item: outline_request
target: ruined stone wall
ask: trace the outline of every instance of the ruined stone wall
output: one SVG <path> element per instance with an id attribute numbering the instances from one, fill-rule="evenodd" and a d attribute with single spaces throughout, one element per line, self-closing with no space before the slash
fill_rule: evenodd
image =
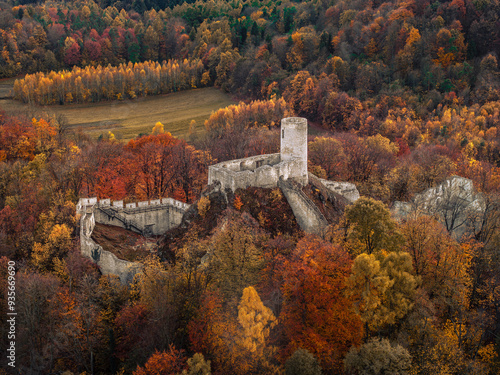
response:
<path id="1" fill-rule="evenodd" d="M 131 282 L 136 274 L 142 269 L 142 265 L 138 263 L 122 260 L 116 257 L 113 253 L 106 251 L 91 238 L 92 232 L 95 225 L 94 206 L 86 204 L 79 207 L 80 221 L 80 246 L 82 255 L 94 261 L 103 275 L 108 275 L 113 274 L 119 277 L 122 284 L 127 284 Z"/>
<path id="2" fill-rule="evenodd" d="M 189 205 L 170 198 L 128 204 L 124 205 L 122 200 L 112 202 L 107 198 L 99 201 L 95 198 L 82 198 L 77 205 L 77 214 L 81 215 L 80 222 L 80 245 L 82 254 L 96 263 L 104 275 L 113 274 L 117 275 L 124 284 L 131 282 L 135 274 L 141 271 L 142 265 L 138 263 L 126 261 L 118 258 L 112 253 L 105 250 L 91 238 L 92 233 L 96 222 L 120 227 L 147 235 L 159 235 L 180 224 L 184 212 L 188 209 Z"/>
<path id="3" fill-rule="evenodd" d="M 360 197 L 359 191 L 357 189 L 355 184 L 347 182 L 342 182 L 332 181 L 324 179 L 319 179 L 324 186 L 331 191 L 338 194 L 342 196 L 352 203 L 359 199 Z"/>
<path id="4" fill-rule="evenodd" d="M 122 201 L 115 201 L 112 205 L 109 199 L 100 200 L 96 205 L 95 213 L 96 221 L 99 223 L 121 227 L 141 234 L 150 235 L 160 235 L 172 228 L 180 224 L 183 213 L 188 209 L 189 205 L 171 198 L 165 198 L 156 200 L 133 203 L 129 203 L 124 205 Z"/>
<path id="5" fill-rule="evenodd" d="M 227 188 L 234 191 L 239 188 L 244 189 L 248 187 L 255 187 L 270 188 L 277 187 L 278 181 L 280 177 L 286 180 L 290 178 L 303 186 L 308 185 L 307 158 L 307 120 L 303 118 L 299 118 L 291 117 L 282 119 L 281 124 L 281 132 L 280 153 L 276 154 L 262 155 L 223 162 L 209 167 L 208 185 L 212 185 L 216 181 L 220 182 L 223 189 Z"/>
<path id="6" fill-rule="evenodd" d="M 296 184 L 289 180 L 280 179 L 278 185 L 285 196 L 301 229 L 308 233 L 312 233 L 321 235 L 324 229 L 328 224 L 327 220 L 315 204 L 301 189 L 300 185 Z"/>
<path id="7" fill-rule="evenodd" d="M 285 162 L 281 161 L 280 154 L 271 154 L 267 155 L 261 155 L 242 159 L 238 159 L 220 163 L 209 167 L 208 184 L 212 184 L 216 181 L 220 181 L 222 189 L 228 188 L 233 191 L 239 188 L 244 189 L 248 187 L 253 187 L 272 188 L 276 187 L 280 177 L 287 179 L 295 176 L 295 171 L 302 169 L 302 161 L 298 159 L 289 160 Z"/>

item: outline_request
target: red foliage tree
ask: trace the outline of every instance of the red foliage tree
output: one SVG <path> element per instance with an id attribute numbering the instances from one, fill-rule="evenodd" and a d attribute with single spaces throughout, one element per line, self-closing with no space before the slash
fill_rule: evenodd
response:
<path id="1" fill-rule="evenodd" d="M 75 41 L 68 49 L 65 54 L 64 58 L 64 62 L 68 65 L 70 65 L 70 66 L 79 64 L 81 59 L 80 46 Z"/>
<path id="2" fill-rule="evenodd" d="M 163 134 L 144 136 L 129 142 L 126 147 L 134 154 L 137 167 L 137 192 L 139 196 L 147 199 L 164 197 L 168 194 L 172 195 L 174 188 L 174 184 L 173 151 L 174 147 L 179 141 L 169 133 L 163 133 Z"/>
<path id="3" fill-rule="evenodd" d="M 102 53 L 101 52 L 101 45 L 99 42 L 92 40 L 88 39 L 90 40 L 86 40 L 84 44 L 84 48 L 88 56 L 91 61 L 99 61 L 101 57 Z"/>
<path id="4" fill-rule="evenodd" d="M 124 307 L 117 315 L 115 321 L 115 325 L 117 333 L 117 339 L 116 356 L 121 360 L 125 360 L 134 347 L 140 345 L 146 339 L 144 328 L 148 321 L 149 312 L 147 308 L 144 304 L 134 304 L 136 305 Z"/>
<path id="5" fill-rule="evenodd" d="M 343 358 L 352 345 L 360 345 L 363 335 L 363 326 L 359 317 L 353 312 L 351 301 L 344 295 L 345 281 L 350 273 L 351 260 L 347 252 L 314 236 L 305 236 L 298 244 L 290 260 L 285 261 L 282 272 L 284 283 L 282 287 L 284 299 L 283 309 L 280 317 L 283 323 L 285 332 L 290 341 L 284 353 L 288 356 L 299 348 L 305 348 L 315 355 L 320 361 L 323 368 L 328 371 L 341 368 Z"/>

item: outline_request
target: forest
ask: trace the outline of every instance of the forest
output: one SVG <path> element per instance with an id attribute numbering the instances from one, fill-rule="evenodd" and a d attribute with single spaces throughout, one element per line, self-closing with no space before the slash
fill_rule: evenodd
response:
<path id="1" fill-rule="evenodd" d="M 0 2 L 0 78 L 15 78 L 13 97 L 34 106 L 117 101 L 213 86 L 235 97 L 240 103 L 215 111 L 204 124 L 205 131 L 182 139 L 172 136 L 160 121 L 151 123 L 151 131 L 124 143 L 108 131 L 95 140 L 80 130 L 69 128 L 62 118 L 45 114 L 27 116 L 0 111 L 0 348 L 4 354 L 10 346 L 8 318 L 11 264 L 15 264 L 15 369 L 2 355 L 0 374 L 128 375 L 199 374 L 498 374 L 500 370 L 500 92 L 500 4 L 499 0 L 407 1 L 281 0 L 185 1 L 8 1 Z M 315 133 L 308 140 L 309 171 L 320 178 L 355 183 L 362 197 L 354 203 L 329 206 L 327 231 L 321 236 L 303 233 L 280 189 L 249 188 L 224 195 L 206 186 L 209 164 L 279 151 L 279 120 L 289 116 L 306 117 Z M 190 221 L 156 239 L 156 249 L 142 252 L 143 272 L 129 285 L 122 285 L 117 276 L 103 276 L 93 262 L 80 254 L 77 203 L 80 197 L 108 198 L 128 202 L 170 197 L 192 204 Z M 394 201 L 406 201 L 455 175 L 470 179 L 485 208 L 463 220 L 459 236 L 441 211 L 428 215 L 417 212 L 402 219 L 393 214 Z M 138 238 L 134 248 L 143 248 L 145 239 Z"/>

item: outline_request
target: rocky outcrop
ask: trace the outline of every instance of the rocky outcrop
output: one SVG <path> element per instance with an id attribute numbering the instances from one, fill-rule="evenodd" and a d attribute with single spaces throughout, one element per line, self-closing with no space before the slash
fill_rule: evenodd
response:
<path id="1" fill-rule="evenodd" d="M 392 210 L 396 217 L 402 218 L 412 213 L 434 216 L 439 219 L 449 232 L 451 232 L 456 236 L 460 236 L 466 231 L 469 219 L 484 211 L 485 205 L 483 196 L 475 191 L 472 180 L 457 176 L 452 176 L 439 185 L 414 196 L 411 202 L 394 202 Z"/>

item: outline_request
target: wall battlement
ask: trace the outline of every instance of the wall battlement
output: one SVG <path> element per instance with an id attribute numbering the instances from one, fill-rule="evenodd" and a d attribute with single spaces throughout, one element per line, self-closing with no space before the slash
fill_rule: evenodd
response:
<path id="1" fill-rule="evenodd" d="M 189 208 L 189 204 L 170 198 L 165 198 L 148 201 L 135 202 L 124 204 L 123 200 L 115 201 L 111 201 L 111 199 L 103 199 L 99 200 L 94 197 L 92 198 L 80 198 L 80 199 L 76 207 L 77 213 L 81 213 L 80 211 L 89 206 L 93 207 L 97 205 L 97 207 L 111 207 L 116 210 L 137 211 L 141 211 L 154 210 L 160 207 L 169 206 L 185 211 Z"/>

